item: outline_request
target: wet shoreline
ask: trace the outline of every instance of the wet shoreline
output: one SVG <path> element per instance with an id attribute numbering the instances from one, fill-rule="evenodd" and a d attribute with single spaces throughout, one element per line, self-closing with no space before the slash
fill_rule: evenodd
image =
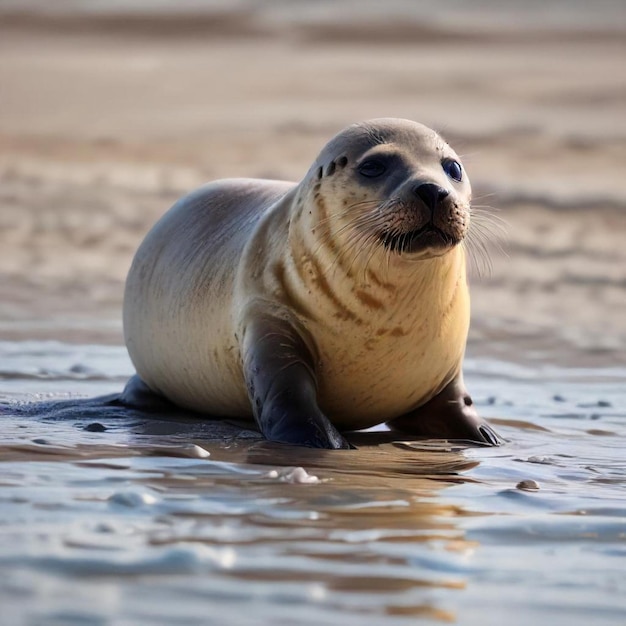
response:
<path id="1" fill-rule="evenodd" d="M 350 3 L 214 2 L 200 20 L 194 0 L 175 3 L 181 14 L 164 16 L 158 0 L 140 17 L 139 3 L 124 3 L 125 18 L 111 14 L 111 2 L 0 0 L 0 380 L 0 605 L 11 626 L 260 624 L 427 624 L 552 623 L 621 626 L 626 609 L 623 561 L 626 554 L 626 468 L 622 457 L 626 440 L 626 282 L 626 192 L 622 184 L 626 136 L 623 118 L 625 32 L 623 2 L 501 2 L 444 4 L 431 2 Z M 133 368 L 123 347 L 121 317 L 123 282 L 133 254 L 146 231 L 178 197 L 211 178 L 246 176 L 299 180 L 325 141 L 349 122 L 380 116 L 408 117 L 438 128 L 460 154 L 473 184 L 475 209 L 490 212 L 489 259 L 478 258 L 470 278 L 473 314 L 465 366 L 466 381 L 479 410 L 507 440 L 502 448 L 470 448 L 444 442 L 391 441 L 376 434 L 345 453 L 276 446 L 239 426 L 223 430 L 208 422 L 84 412 L 56 422 L 31 403 L 119 392 Z M 504 255 L 497 248 L 500 219 L 505 222 Z"/>
<path id="2" fill-rule="evenodd" d="M 563 369 L 546 362 L 543 370 L 489 359 L 468 360 L 466 380 L 480 410 L 507 440 L 501 448 L 466 447 L 442 442 L 387 441 L 372 433 L 353 451 L 322 451 L 273 444 L 232 431 L 219 434 L 207 423 L 84 415 L 62 422 L 24 413 L 24 402 L 67 397 L 67 390 L 86 396 L 115 390 L 130 367 L 123 348 L 41 342 L 3 343 L 0 350 L 14 377 L 3 375 L 2 412 L 0 499 L 3 521 L 0 537 L 0 599 L 11 624 L 111 623 L 132 619 L 133 623 L 248 624 L 286 619 L 299 624 L 414 623 L 415 618 L 430 623 L 485 624 L 486 611 L 513 624 L 567 618 L 569 624 L 620 625 L 625 607 L 622 567 L 626 513 L 623 454 L 626 433 L 626 369 Z"/>

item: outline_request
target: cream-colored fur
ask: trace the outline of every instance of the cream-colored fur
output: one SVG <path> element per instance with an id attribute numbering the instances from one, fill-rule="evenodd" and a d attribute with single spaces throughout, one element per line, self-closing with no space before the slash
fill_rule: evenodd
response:
<path id="1" fill-rule="evenodd" d="M 244 179 L 217 181 L 180 200 L 156 225 L 139 248 L 127 280 L 124 308 L 124 330 L 129 353 L 140 377 L 150 388 L 182 406 L 217 415 L 252 416 L 242 369 L 242 339 L 250 312 L 259 308 L 296 322 L 315 356 L 319 405 L 338 428 L 363 428 L 397 417 L 429 400 L 460 372 L 469 323 L 469 297 L 465 273 L 465 253 L 461 243 L 447 249 L 400 254 L 387 250 L 376 237 L 376 228 L 406 219 L 404 205 L 386 205 L 388 193 L 355 177 L 353 164 L 376 155 L 394 153 L 416 180 L 426 180 L 451 190 L 457 229 L 468 227 L 470 190 L 466 175 L 460 183 L 450 182 L 440 164 L 443 157 L 459 159 L 435 132 L 415 123 L 401 120 L 377 120 L 393 127 L 395 140 L 382 142 L 375 137 L 362 148 L 365 125 L 354 125 L 330 141 L 300 184 Z"/>

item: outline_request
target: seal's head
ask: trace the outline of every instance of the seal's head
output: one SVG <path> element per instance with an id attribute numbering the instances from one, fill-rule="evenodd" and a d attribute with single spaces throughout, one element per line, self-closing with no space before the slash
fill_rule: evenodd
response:
<path id="1" fill-rule="evenodd" d="M 355 124 L 343 130 L 326 145 L 308 174 L 307 179 L 318 206 L 324 208 L 322 218 L 335 225 L 330 228 L 337 236 L 360 243 L 361 249 L 377 246 L 392 254 L 408 260 L 441 256 L 459 244 L 465 237 L 469 227 L 471 190 L 469 181 L 458 156 L 436 132 L 421 124 L 404 119 L 382 118 Z"/>

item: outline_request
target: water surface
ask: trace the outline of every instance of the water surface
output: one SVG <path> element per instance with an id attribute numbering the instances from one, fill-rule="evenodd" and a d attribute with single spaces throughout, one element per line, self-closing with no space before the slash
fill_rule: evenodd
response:
<path id="1" fill-rule="evenodd" d="M 480 624 L 624 624 L 626 610 L 626 368 L 587 369 L 556 367 L 536 361 L 530 366 L 488 358 L 467 360 L 466 379 L 483 415 L 488 416 L 509 443 L 500 448 L 465 448 L 443 442 L 402 442 L 374 433 L 356 438 L 358 451 L 322 451 L 267 444 L 249 431 L 232 429 L 217 437 L 201 423 L 89 415 L 61 422 L 25 413 L 19 402 L 118 391 L 132 370 L 123 347 L 74 345 L 51 342 L 0 343 L 0 401 L 15 403 L 3 410 L 0 448 L 0 621 L 3 625 L 336 624 L 340 625 L 437 623 Z"/>

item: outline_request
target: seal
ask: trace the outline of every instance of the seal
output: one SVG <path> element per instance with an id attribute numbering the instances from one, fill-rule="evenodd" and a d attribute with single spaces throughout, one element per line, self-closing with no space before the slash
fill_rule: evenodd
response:
<path id="1" fill-rule="evenodd" d="M 478 415 L 463 382 L 462 367 L 470 316 L 464 240 L 470 227 L 470 183 L 457 154 L 435 131 L 410 120 L 383 118 L 350 125 L 329 141 L 300 183 L 249 179 L 230 179 L 213 182 L 182 198 L 158 221 L 138 249 L 127 279 L 124 302 L 124 333 L 128 351 L 137 373 L 127 385 L 120 400 L 132 408 L 157 409 L 163 401 L 210 417 L 254 418 L 265 438 L 278 442 L 333 449 L 350 447 L 342 432 L 367 428 L 385 422 L 393 429 L 414 435 L 499 444 L 499 437 Z"/>

